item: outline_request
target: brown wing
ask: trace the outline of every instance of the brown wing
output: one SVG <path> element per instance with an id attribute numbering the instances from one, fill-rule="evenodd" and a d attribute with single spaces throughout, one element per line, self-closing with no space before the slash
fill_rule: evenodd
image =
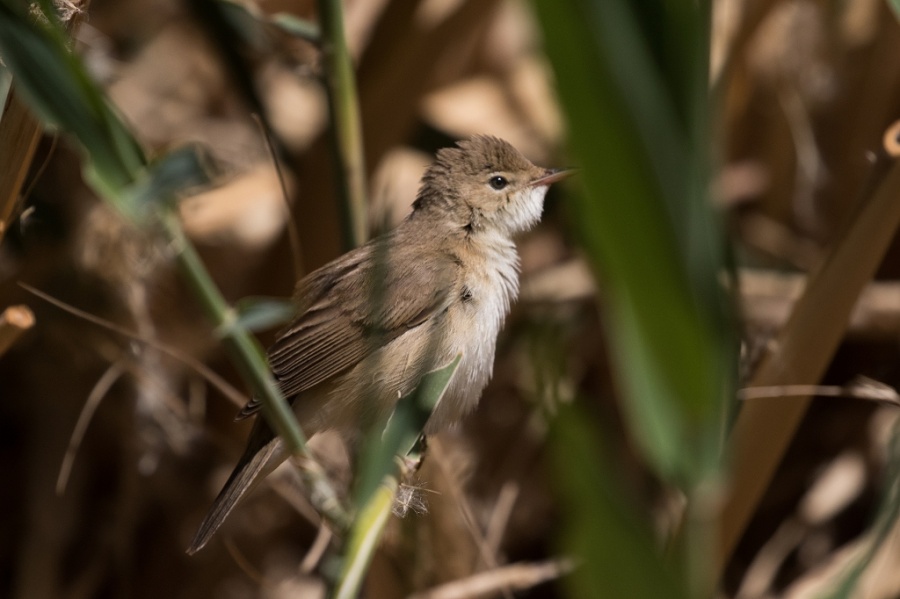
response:
<path id="1" fill-rule="evenodd" d="M 409 246 L 385 252 L 383 246 L 368 244 L 344 256 L 308 276 L 298 285 L 297 298 L 302 312 L 278 338 L 269 351 L 269 363 L 282 392 L 288 398 L 313 387 L 350 368 L 376 349 L 445 310 L 454 296 L 457 266 L 450 257 L 442 254 L 424 255 Z M 259 403 L 255 398 L 241 411 L 240 418 L 258 411 Z"/>

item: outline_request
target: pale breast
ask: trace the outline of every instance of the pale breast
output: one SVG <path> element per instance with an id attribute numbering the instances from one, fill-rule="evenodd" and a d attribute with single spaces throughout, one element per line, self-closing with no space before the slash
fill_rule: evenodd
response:
<path id="1" fill-rule="evenodd" d="M 447 392 L 429 422 L 429 431 L 438 430 L 455 423 L 475 408 L 484 388 L 489 381 L 493 370 L 497 337 L 510 308 L 518 293 L 518 256 L 514 244 L 505 236 L 497 234 L 492 236 L 485 235 L 470 246 L 462 258 L 466 267 L 459 301 L 453 304 L 448 313 L 444 355 L 452 357 L 461 352 L 463 358 Z M 470 268 L 479 264 L 484 268 Z"/>
<path id="2" fill-rule="evenodd" d="M 423 373 L 447 365 L 460 353 L 462 359 L 450 385 L 431 417 L 425 432 L 433 433 L 456 423 L 475 408 L 493 370 L 497 336 L 518 290 L 518 257 L 514 244 L 504 236 L 498 234 L 490 237 L 485 235 L 460 253 L 462 276 L 454 287 L 458 295 L 444 313 L 410 330 L 364 359 L 355 367 L 337 379 L 326 405 L 321 407 L 316 417 L 325 427 L 351 430 L 359 426 L 360 417 L 371 421 L 387 417 L 399 398 L 415 389 Z"/>

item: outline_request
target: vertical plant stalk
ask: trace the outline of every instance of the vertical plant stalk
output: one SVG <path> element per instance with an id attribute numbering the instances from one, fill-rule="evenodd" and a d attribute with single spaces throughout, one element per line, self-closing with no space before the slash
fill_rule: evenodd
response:
<path id="1" fill-rule="evenodd" d="M 341 203 L 344 243 L 345 249 L 351 249 L 364 243 L 367 237 L 366 184 L 361 120 L 353 65 L 346 44 L 343 15 L 340 0 L 318 0 L 317 4 L 321 30 L 320 46 L 322 54 L 324 76 L 332 122 L 331 131 Z"/>
<path id="2" fill-rule="evenodd" d="M 9 91 L 0 122 L 0 233 L 0 241 L 8 229 L 19 195 L 42 133 L 42 127 L 22 101 L 13 85 Z"/>
<path id="3" fill-rule="evenodd" d="M 871 198 L 865 203 L 820 270 L 810 281 L 803 295 L 797 302 L 789 320 L 777 341 L 775 350 L 766 357 L 748 387 L 763 387 L 818 384 L 845 333 L 851 313 L 864 286 L 872 279 L 900 223 L 900 165 L 896 159 Z M 732 463 L 733 478 L 722 511 L 716 569 L 719 576 L 757 507 L 809 406 L 811 398 L 807 395 L 748 402 L 743 405 L 732 433 L 733 458 Z M 891 129 L 896 133 L 900 130 L 896 123 Z"/>
<path id="4" fill-rule="evenodd" d="M 732 334 L 734 323 L 717 274 L 728 267 L 724 230 L 718 216 L 713 210 L 709 190 L 713 164 L 711 116 L 713 112 L 709 81 L 712 26 L 712 2 L 704 0 L 695 3 L 683 2 L 672 29 L 683 46 L 683 57 L 688 83 L 685 87 L 690 155 L 687 183 L 689 192 L 683 210 L 691 216 L 685 220 L 689 231 L 686 254 L 692 291 L 702 307 L 701 321 L 711 327 L 707 333 L 719 356 L 725 356 L 710 370 L 720 388 L 710 394 L 707 417 L 701 420 L 698 430 L 701 434 L 714 432 L 713 447 L 706 448 L 715 463 L 703 471 L 703 475 L 684 490 L 687 497 L 684 526 L 679 540 L 684 544 L 675 551 L 683 551 L 678 567 L 683 571 L 690 597 L 710 597 L 715 595 L 717 580 L 710 565 L 718 537 L 718 507 L 722 492 L 721 459 L 726 407 L 737 379 L 738 347 L 737 339 Z"/>
<path id="5" fill-rule="evenodd" d="M 306 439 L 289 406 L 271 378 L 262 348 L 245 328 L 234 324 L 238 314 L 224 299 L 183 230 L 175 212 L 168 209 L 161 216 L 167 236 L 173 245 L 177 262 L 183 275 L 189 283 L 207 315 L 223 334 L 223 341 L 242 377 L 262 400 L 262 407 L 265 417 L 301 465 L 300 470 L 306 483 L 311 487 L 311 500 L 319 511 L 341 529 L 347 526 L 348 517 L 326 476 L 307 448 Z"/>

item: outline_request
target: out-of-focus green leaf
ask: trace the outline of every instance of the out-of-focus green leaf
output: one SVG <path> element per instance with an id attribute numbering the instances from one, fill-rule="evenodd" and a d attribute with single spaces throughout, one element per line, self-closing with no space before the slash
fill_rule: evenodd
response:
<path id="1" fill-rule="evenodd" d="M 262 297 L 250 297 L 239 300 L 236 304 L 237 319 L 227 327 L 219 327 L 218 334 L 223 335 L 235 325 L 254 332 L 268 329 L 288 322 L 296 312 L 296 306 L 291 300 L 285 299 Z"/>
<path id="2" fill-rule="evenodd" d="M 188 145 L 176 149 L 164 155 L 142 172 L 134 184 L 130 186 L 122 194 L 122 203 L 129 214 L 139 218 L 147 214 L 148 210 L 162 202 L 174 201 L 178 197 L 211 184 L 211 180 L 205 152 L 198 145 Z"/>
<path id="3" fill-rule="evenodd" d="M 288 13 L 277 13 L 270 15 L 263 13 L 258 7 L 230 0 L 219 0 L 222 12 L 234 29 L 239 32 L 246 41 L 258 47 L 263 45 L 266 37 L 265 26 L 270 25 L 276 27 L 291 36 L 306 40 L 314 43 L 318 42 L 320 30 L 317 24 Z"/>
<path id="4" fill-rule="evenodd" d="M 888 3 L 897 18 L 900 19 L 900 0 L 888 0 Z"/>
<path id="5" fill-rule="evenodd" d="M 448 387 L 462 358 L 461 353 L 449 364 L 425 375 L 416 389 L 399 400 L 383 432 L 379 430 L 370 431 L 361 459 L 355 492 L 355 504 L 358 510 L 350 529 L 334 596 L 339 599 L 357 597 L 360 586 L 376 549 L 384 527 L 391 513 L 398 484 L 396 460 L 398 456 L 405 456 L 413 449 L 429 417 Z"/>
<path id="6" fill-rule="evenodd" d="M 703 29 L 704 14 L 694 1 L 667 2 L 656 7 L 671 17 L 670 27 L 684 26 L 687 33 L 667 34 L 668 45 L 682 50 L 681 58 L 672 62 L 690 78 L 675 90 L 668 83 L 678 76 L 665 77 L 637 17 L 636 4 L 624 1 L 538 0 L 536 4 L 565 112 L 569 120 L 570 145 L 579 166 L 582 187 L 573 199 L 574 223 L 588 252 L 603 275 L 615 361 L 625 391 L 625 409 L 633 435 L 649 460 L 662 475 L 690 487 L 717 467 L 720 413 L 732 359 L 725 338 L 717 278 L 722 254 L 706 197 L 705 175 L 707 164 L 705 145 L 695 141 L 706 129 L 688 90 L 695 89 L 703 64 L 685 40 Z"/>
<path id="7" fill-rule="evenodd" d="M 134 179 L 144 166 L 144 156 L 137 143 L 108 105 L 101 93 L 90 79 L 79 59 L 71 54 L 55 18 L 43 23 L 23 11 L 23 3 L 5 0 L 0 3 L 0 53 L 14 76 L 19 90 L 46 124 L 60 128 L 74 136 L 84 148 L 88 159 L 87 178 L 113 198 Z"/>
<path id="8" fill-rule="evenodd" d="M 386 475 L 393 471 L 395 457 L 405 455 L 412 450 L 434 408 L 440 400 L 449 385 L 462 357 L 458 355 L 449 365 L 425 374 L 416 390 L 399 400 L 383 431 L 377 430 L 371 431 L 361 458 L 355 493 L 356 505 L 364 505 Z"/>
<path id="9" fill-rule="evenodd" d="M 270 19 L 273 24 L 292 36 L 312 42 L 318 42 L 320 39 L 320 30 L 317 24 L 288 13 L 277 13 L 272 15 Z"/>
<path id="10" fill-rule="evenodd" d="M 678 486 L 689 498 L 685 529 L 673 545 L 672 563 L 681 573 L 692 596 L 710 595 L 715 517 L 702 512 L 719 481 L 722 429 L 736 358 L 725 297 L 718 280 L 725 267 L 723 238 L 709 199 L 708 3 L 691 0 L 602 0 L 535 0 L 569 131 L 569 145 L 580 171 L 571 205 L 575 229 L 602 278 L 612 359 L 621 387 L 621 403 L 631 435 L 644 458 L 666 482 Z M 612 538 L 603 531 L 613 526 L 608 515 L 578 508 L 579 504 L 603 503 L 611 489 L 584 485 L 568 496 L 566 519 L 579 532 L 570 537 L 595 570 L 601 562 L 615 558 L 620 578 L 661 577 L 661 564 L 647 556 L 639 529 L 631 539 L 621 527 Z M 617 571 L 584 574 L 578 596 L 672 596 L 678 593 L 647 583 L 641 595 L 627 587 L 613 588 L 607 577 L 617 577 Z M 584 475 L 574 455 L 560 466 L 564 477 Z M 598 484 L 615 486 L 616 480 L 606 472 Z M 618 553 L 617 546 L 635 545 Z"/>
<path id="11" fill-rule="evenodd" d="M 265 18 L 259 8 L 252 4 L 246 4 L 230 0 L 220 0 L 218 4 L 223 16 L 234 30 L 244 41 L 257 48 L 264 46 L 267 41 L 263 23 Z"/>
<path id="12" fill-rule="evenodd" d="M 574 406 L 563 406 L 553 424 L 551 435 L 555 469 L 565 509 L 562 530 L 563 540 L 577 567 L 568 578 L 572 597 L 619 597 L 633 599 L 676 599 L 687 597 L 684 583 L 666 566 L 656 547 L 652 532 L 645 519 L 640 518 L 620 491 L 620 484 L 598 442 L 598 431 L 590 424 L 590 420 Z"/>
<path id="13" fill-rule="evenodd" d="M 894 426 L 889 448 L 889 457 L 884 477 L 886 485 L 876 519 L 868 536 L 868 540 L 864 549 L 847 571 L 843 578 L 830 594 L 822 595 L 823 599 L 848 599 L 858 596 L 857 586 L 868 568 L 876 561 L 875 557 L 895 530 L 900 516 L 900 422 Z"/>

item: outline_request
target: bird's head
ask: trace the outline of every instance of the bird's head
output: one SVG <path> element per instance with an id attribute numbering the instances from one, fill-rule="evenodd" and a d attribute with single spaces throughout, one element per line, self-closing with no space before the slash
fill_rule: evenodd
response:
<path id="1" fill-rule="evenodd" d="M 414 205 L 414 211 L 444 212 L 453 223 L 471 230 L 491 230 L 510 235 L 530 229 L 540 220 L 545 193 L 551 184 L 568 176 L 572 171 L 547 169 L 534 165 L 509 143 L 491 136 L 477 136 L 457 143 L 457 147 L 439 149 L 436 161 L 426 170 L 418 196 Z"/>

